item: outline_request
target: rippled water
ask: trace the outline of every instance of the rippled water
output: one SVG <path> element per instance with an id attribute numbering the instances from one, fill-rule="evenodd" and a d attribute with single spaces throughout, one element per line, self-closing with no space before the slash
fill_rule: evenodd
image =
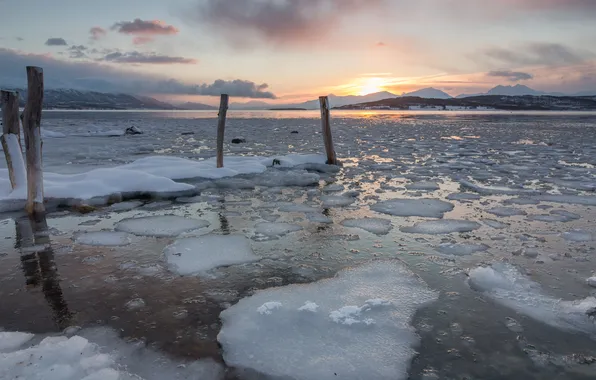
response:
<path id="1" fill-rule="evenodd" d="M 377 259 L 402 260 L 432 288 L 440 292 L 439 300 L 418 311 L 413 323 L 422 341 L 411 367 L 410 379 L 587 379 L 596 377 L 594 336 L 560 330 L 518 313 L 467 286 L 467 270 L 486 264 L 505 262 L 514 264 L 552 297 L 575 301 L 596 294 L 584 281 L 596 271 L 596 241 L 566 241 L 562 233 L 576 229 L 596 234 L 593 194 L 596 189 L 596 115 L 584 113 L 385 113 L 336 112 L 333 119 L 335 147 L 344 167 L 338 174 L 322 173 L 319 187 L 290 187 L 273 191 L 245 181 L 243 190 L 225 187 L 215 182 L 202 183 L 204 198 L 191 203 L 145 201 L 118 212 L 105 208 L 85 216 L 69 210 L 48 215 L 46 222 L 8 215 L 0 224 L 0 327 L 10 331 L 53 332 L 72 325 L 107 325 L 120 331 L 123 336 L 138 338 L 174 357 L 223 359 L 216 338 L 220 328 L 219 313 L 242 298 L 264 288 L 313 281 L 333 276 L 339 269 Z M 45 170 L 64 173 L 123 163 L 148 155 L 166 154 L 198 159 L 214 156 L 215 113 L 45 112 L 43 127 L 67 137 L 44 139 Z M 110 230 L 122 219 L 142 216 L 171 214 L 208 220 L 211 233 L 244 235 L 251 239 L 253 252 L 262 259 L 258 262 L 219 268 L 202 277 L 179 277 L 168 270 L 161 252 L 173 238 L 133 237 L 131 244 L 123 247 L 89 247 L 72 242 L 78 232 Z M 226 136 L 246 138 L 247 144 L 225 146 L 230 154 L 275 154 L 323 152 L 318 115 L 314 112 L 231 112 Z M 422 197 L 446 200 L 455 206 L 443 218 L 476 221 L 482 225 L 476 231 L 441 235 L 412 234 L 399 230 L 429 219 L 383 215 L 369 208 L 380 201 L 396 198 L 418 199 Z M 360 191 L 355 203 L 322 211 L 332 224 L 311 222 L 303 212 L 280 211 L 289 201 L 319 208 L 325 193 L 306 191 L 323 188 L 329 184 L 341 185 L 337 189 Z M 385 236 L 341 225 L 343 220 L 368 217 L 390 219 L 394 228 Z M 264 221 L 284 222 L 302 226 L 301 230 L 273 240 L 256 233 L 255 225 Z M 438 252 L 439 244 L 485 244 L 489 249 L 469 255 L 449 255 Z M 140 136 L 96 137 L 80 136 L 95 131 L 119 130 L 135 125 L 146 133 Z M 584 204 L 552 202 L 541 198 L 546 194 L 581 196 Z M 514 207 L 524 212 L 519 215 L 498 217 L 491 208 Z M 535 216 L 556 216 L 562 211 L 577 214 L 577 218 L 549 222 Z M 448 195 L 465 191 L 475 192 L 478 199 L 453 200 Z M 419 181 L 433 181 L 439 190 L 417 190 Z M 505 228 L 493 229 L 486 220 L 498 221 Z M 131 307 L 130 301 L 144 299 L 143 307 Z M 512 317 L 522 328 L 507 328 Z M 238 375 L 230 368 L 229 379 Z"/>

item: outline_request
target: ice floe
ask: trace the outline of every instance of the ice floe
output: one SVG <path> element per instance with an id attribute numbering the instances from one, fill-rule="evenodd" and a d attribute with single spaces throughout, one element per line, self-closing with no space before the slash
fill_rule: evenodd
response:
<path id="1" fill-rule="evenodd" d="M 357 228 L 379 235 L 387 235 L 392 228 L 392 224 L 390 220 L 377 218 L 363 218 L 361 219 L 348 219 L 344 220 L 341 224 L 346 227 L 350 227 Z"/>
<path id="2" fill-rule="evenodd" d="M 255 227 L 255 232 L 264 235 L 271 237 L 282 236 L 286 235 L 290 233 L 295 232 L 302 230 L 302 227 L 298 225 L 286 223 L 274 223 L 264 222 L 262 223 L 258 223 Z"/>
<path id="3" fill-rule="evenodd" d="M 574 230 L 563 233 L 562 235 L 565 240 L 573 242 L 586 242 L 595 241 L 596 239 L 596 234 L 587 231 L 579 230 Z"/>
<path id="4" fill-rule="evenodd" d="M 454 205 L 448 202 L 436 199 L 392 199 L 385 201 L 381 201 L 369 207 L 374 211 L 395 216 L 416 216 L 434 218 L 442 218 L 445 212 L 453 211 Z"/>
<path id="5" fill-rule="evenodd" d="M 458 232 L 469 232 L 477 229 L 481 227 L 481 225 L 475 222 L 463 220 L 453 220 L 446 219 L 442 220 L 439 220 L 423 222 L 417 224 L 413 226 L 401 227 L 400 230 L 407 233 L 426 234 L 448 234 Z"/>
<path id="6" fill-rule="evenodd" d="M 97 231 L 93 232 L 89 232 L 79 233 L 75 235 L 74 239 L 76 243 L 84 245 L 95 246 L 123 246 L 127 245 L 131 243 L 130 235 L 126 232 L 102 231 Z"/>
<path id="7" fill-rule="evenodd" d="M 104 328 L 94 328 L 79 331 L 73 336 L 40 336 L 34 338 L 32 334 L 16 333 L 0 333 L 0 344 L 5 342 L 3 338 L 10 339 L 14 344 L 0 355 L 0 379 L 57 380 L 152 380 L 195 378 L 203 380 L 216 380 L 222 377 L 223 371 L 220 365 L 210 360 L 187 362 L 176 362 L 142 345 L 123 342 L 114 331 Z"/>
<path id="8" fill-rule="evenodd" d="M 171 271 L 181 275 L 192 275 L 208 271 L 214 268 L 251 262 L 259 260 L 259 257 L 254 254 L 251 248 L 249 240 L 243 236 L 227 235 L 207 235 L 195 238 L 180 239 L 164 249 L 164 254 L 169 267 Z"/>
<path id="9" fill-rule="evenodd" d="M 487 212 L 501 217 L 508 217 L 515 216 L 526 215 L 528 214 L 524 211 L 516 208 L 506 207 L 497 207 L 487 210 Z"/>
<path id="10" fill-rule="evenodd" d="M 405 379 L 419 339 L 410 323 L 417 309 L 437 298 L 437 293 L 428 289 L 425 283 L 397 261 L 381 261 L 342 271 L 334 278 L 303 285 L 292 285 L 260 291 L 222 312 L 220 316 L 223 323 L 218 339 L 223 346 L 224 358 L 228 365 L 240 368 L 249 368 L 267 376 L 300 380 L 355 379 Z"/>
<path id="11" fill-rule="evenodd" d="M 513 309 L 519 313 L 554 327 L 566 330 L 583 332 L 596 339 L 596 325 L 593 319 L 589 314 L 596 308 L 596 298 L 592 297 L 574 301 L 564 301 L 544 294 L 539 285 L 520 273 L 516 268 L 508 264 L 497 263 L 489 267 L 480 267 L 473 269 L 469 272 L 468 283 L 473 290 L 482 292 L 500 304 Z"/>
<path id="12" fill-rule="evenodd" d="M 343 207 L 351 205 L 355 202 L 355 198 L 351 197 L 339 196 L 335 196 L 330 195 L 326 196 L 321 196 L 320 198 L 322 202 L 322 208 L 328 208 Z"/>
<path id="13" fill-rule="evenodd" d="M 465 256 L 473 254 L 473 253 L 486 251 L 489 247 L 484 244 L 459 244 L 445 243 L 441 244 L 437 247 L 437 251 L 444 254 L 458 256 Z"/>
<path id="14" fill-rule="evenodd" d="M 165 215 L 163 216 L 153 216 L 125 219 L 116 224 L 115 229 L 118 231 L 125 232 L 140 236 L 169 237 L 175 237 L 183 233 L 207 227 L 211 224 L 204 220 L 187 218 L 173 215 Z"/>

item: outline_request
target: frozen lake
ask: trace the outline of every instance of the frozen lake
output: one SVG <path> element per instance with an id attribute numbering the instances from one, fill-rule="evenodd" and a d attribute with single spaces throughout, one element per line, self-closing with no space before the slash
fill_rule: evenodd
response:
<path id="1" fill-rule="evenodd" d="M 195 189 L 185 196 L 165 195 L 98 207 L 84 215 L 70 208 L 53 209 L 46 220 L 31 221 L 16 213 L 0 214 L 0 378 L 29 374 L 15 364 L 28 359 L 32 367 L 63 374 L 55 378 L 79 378 L 99 372 L 98 378 L 119 378 L 284 379 L 591 379 L 596 378 L 596 113 L 424 112 L 333 112 L 332 126 L 337 154 L 344 166 L 338 171 L 321 164 L 314 155 L 324 153 L 318 112 L 300 111 L 229 112 L 226 133 L 226 156 L 286 157 L 283 167 L 252 161 L 260 170 L 245 170 L 241 158 L 229 162 L 241 174 L 221 178 L 183 175 L 192 169 L 211 174 L 193 161 L 206 161 L 215 155 L 216 112 L 99 112 L 51 111 L 43 114 L 45 172 L 60 174 L 84 173 L 97 168 L 131 167 L 149 172 L 156 160 L 132 162 L 160 155 L 184 158 L 155 173 Z M 84 356 L 40 359 L 59 346 Z M 121 135 L 131 125 L 142 129 L 143 135 Z M 247 140 L 242 144 L 230 144 L 236 136 Z"/>

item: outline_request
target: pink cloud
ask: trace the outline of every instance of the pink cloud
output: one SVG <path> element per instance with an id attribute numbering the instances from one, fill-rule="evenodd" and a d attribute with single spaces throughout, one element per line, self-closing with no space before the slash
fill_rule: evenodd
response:
<path id="1" fill-rule="evenodd" d="M 145 36 L 138 36 L 133 39 L 133 44 L 136 45 L 143 45 L 151 42 L 155 40 L 151 37 Z"/>
<path id="2" fill-rule="evenodd" d="M 90 38 L 93 40 L 98 40 L 103 37 L 107 34 L 107 31 L 101 27 L 95 26 L 96 27 L 92 27 L 89 32 L 91 36 Z"/>
<path id="3" fill-rule="evenodd" d="M 116 23 L 110 28 L 124 34 L 135 35 L 173 35 L 178 34 L 179 30 L 174 26 L 165 24 L 165 23 L 159 20 L 142 20 L 138 18 L 131 22 L 125 21 Z"/>

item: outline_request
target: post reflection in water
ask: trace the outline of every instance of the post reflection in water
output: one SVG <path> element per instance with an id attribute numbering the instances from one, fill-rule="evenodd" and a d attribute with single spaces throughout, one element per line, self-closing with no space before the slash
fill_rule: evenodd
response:
<path id="1" fill-rule="evenodd" d="M 219 222 L 220 220 L 220 225 L 223 235 L 230 235 L 231 233 L 228 220 L 226 214 L 225 201 L 221 199 L 220 204 L 221 204 L 220 211 L 218 214 Z"/>
<path id="2" fill-rule="evenodd" d="M 53 320 L 59 328 L 63 329 L 69 326 L 72 318 L 72 314 L 68 309 L 68 305 L 64 299 L 54 258 L 54 253 L 51 244 L 49 231 L 45 215 L 36 215 L 34 216 L 15 219 L 16 235 L 16 241 L 15 248 L 20 249 L 22 269 L 26 280 L 26 285 L 28 290 L 35 289 L 40 286 L 45 298 L 53 312 Z"/>

